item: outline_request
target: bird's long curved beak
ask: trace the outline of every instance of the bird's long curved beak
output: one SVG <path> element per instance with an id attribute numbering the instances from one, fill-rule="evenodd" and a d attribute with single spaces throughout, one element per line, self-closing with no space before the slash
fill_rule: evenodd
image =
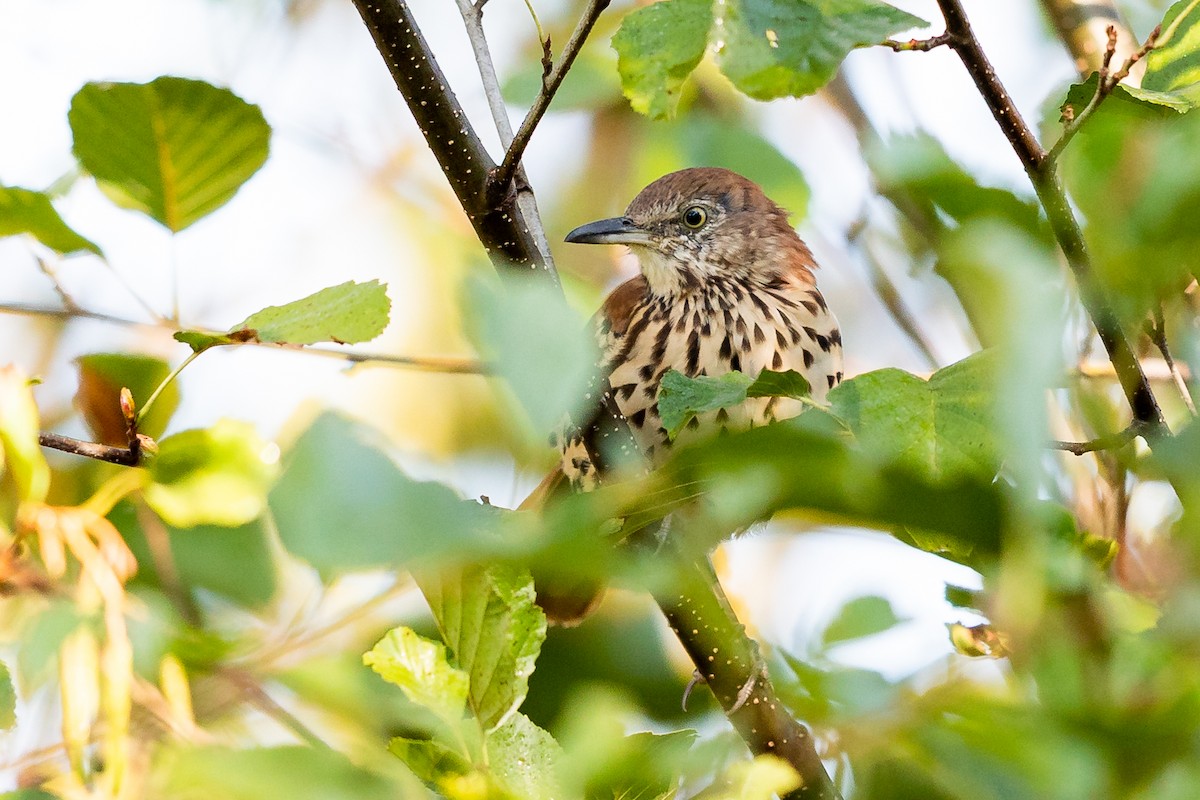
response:
<path id="1" fill-rule="evenodd" d="M 649 233 L 635 224 L 632 220 L 626 217 L 599 220 L 583 225 L 573 230 L 565 237 L 565 241 L 571 243 L 646 245 L 651 242 Z"/>

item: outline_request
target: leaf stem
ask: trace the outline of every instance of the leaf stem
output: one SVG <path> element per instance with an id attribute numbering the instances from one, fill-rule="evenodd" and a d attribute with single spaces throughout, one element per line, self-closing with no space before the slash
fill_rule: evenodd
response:
<path id="1" fill-rule="evenodd" d="M 180 373 L 202 353 L 206 351 L 202 350 L 190 353 L 155 389 L 143 405 L 138 409 L 136 414 L 135 423 L 140 424 L 156 400 L 167 386 L 171 384 Z"/>

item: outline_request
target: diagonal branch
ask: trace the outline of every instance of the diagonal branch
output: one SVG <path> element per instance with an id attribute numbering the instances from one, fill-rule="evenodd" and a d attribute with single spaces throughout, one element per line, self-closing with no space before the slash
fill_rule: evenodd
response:
<path id="1" fill-rule="evenodd" d="M 488 204 L 486 188 L 489 174 L 496 168 L 440 69 L 405 0 L 353 0 L 388 69 L 487 253 L 501 273 L 527 274 L 531 269 L 543 273 L 555 284 L 558 280 L 552 264 L 541 255 L 529 224 L 511 192 L 495 204 Z"/>
<path id="2" fill-rule="evenodd" d="M 1014 104 L 976 38 L 959 0 L 938 0 L 951 39 L 949 45 L 957 53 L 1026 171 L 1045 210 L 1055 237 L 1076 280 L 1082 304 L 1087 311 L 1112 362 L 1135 419 L 1144 424 L 1149 441 L 1171 435 L 1154 393 L 1113 309 L 1093 273 L 1091 259 L 1084 237 L 1053 164 Z"/>

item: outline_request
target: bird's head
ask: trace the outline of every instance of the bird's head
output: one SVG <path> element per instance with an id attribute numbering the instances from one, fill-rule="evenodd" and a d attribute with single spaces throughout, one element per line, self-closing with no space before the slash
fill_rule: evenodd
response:
<path id="1" fill-rule="evenodd" d="M 765 196 L 757 184 L 729 170 L 718 168 L 691 168 L 666 175 L 647 186 L 633 200 L 622 217 L 601 220 L 578 227 L 567 235 L 566 242 L 629 245 L 653 293 L 671 296 L 687 293 L 714 279 L 736 280 L 750 285 L 768 282 L 791 275 L 812 284 L 812 255 L 788 223 L 786 212 Z"/>

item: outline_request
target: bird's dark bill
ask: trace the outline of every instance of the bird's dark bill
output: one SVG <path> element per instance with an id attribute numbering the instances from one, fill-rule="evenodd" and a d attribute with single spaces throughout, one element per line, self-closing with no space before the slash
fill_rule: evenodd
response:
<path id="1" fill-rule="evenodd" d="M 570 243 L 617 244 L 648 244 L 650 240 L 647 232 L 634 224 L 630 219 L 623 217 L 600 220 L 583 225 L 570 232 L 564 240 Z"/>

